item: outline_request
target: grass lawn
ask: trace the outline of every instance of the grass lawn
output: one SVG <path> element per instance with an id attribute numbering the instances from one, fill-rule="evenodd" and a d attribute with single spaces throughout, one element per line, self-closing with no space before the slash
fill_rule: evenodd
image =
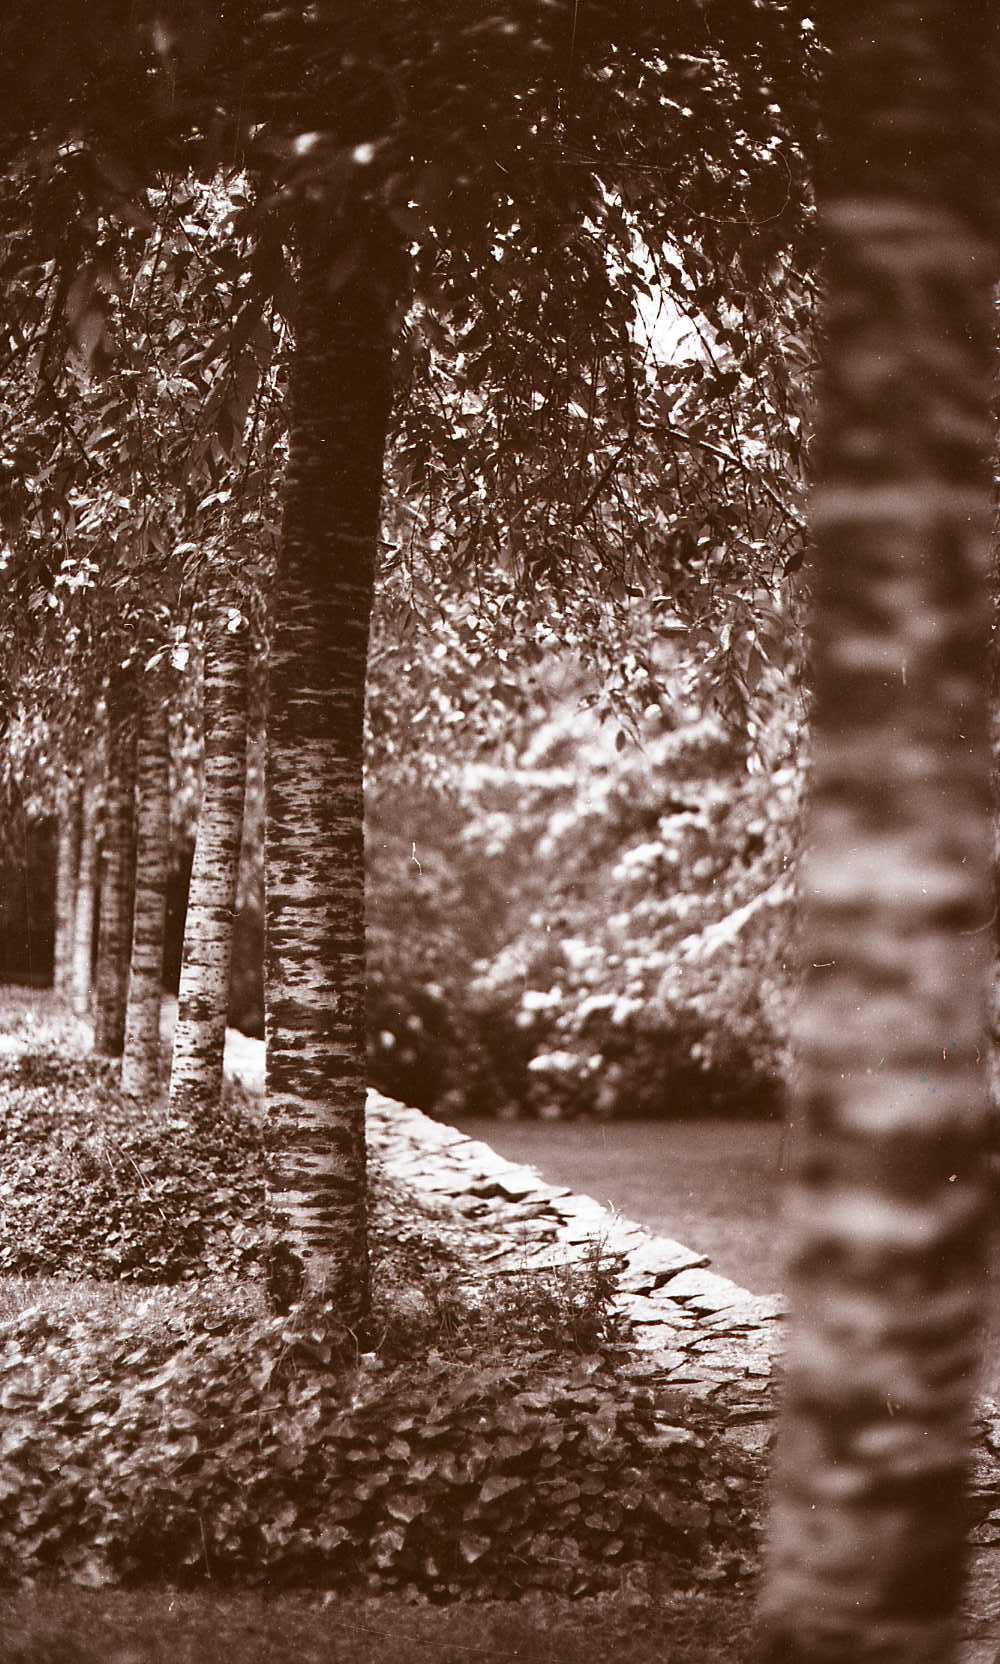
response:
<path id="1" fill-rule="evenodd" d="M 88 1592 L 64 1588 L 21 1593 L 0 1601 L 2 1664 L 204 1664 L 205 1659 L 228 1658 L 235 1664 L 427 1664 L 574 1664 L 581 1658 L 627 1659 L 631 1664 L 742 1664 L 751 1657 L 753 1616 L 750 1593 L 632 1594 L 576 1603 L 554 1598 L 522 1604 L 490 1602 L 439 1607 L 417 1606 L 395 1596 L 363 1601 L 299 1595 L 215 1594 L 160 1590 Z"/>

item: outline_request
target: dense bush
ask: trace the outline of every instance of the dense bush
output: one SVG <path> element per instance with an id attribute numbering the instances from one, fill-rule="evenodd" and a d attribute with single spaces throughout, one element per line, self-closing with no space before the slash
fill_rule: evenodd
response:
<path id="1" fill-rule="evenodd" d="M 162 1100 L 140 1106 L 123 1097 L 113 1081 L 113 1067 L 93 1058 L 27 1052 L 0 1060 L 0 1272 L 25 1276 L 54 1275 L 152 1285 L 211 1280 L 234 1273 L 244 1276 L 259 1271 L 267 1251 L 263 1167 L 263 1130 L 259 1105 L 231 1086 L 219 1111 L 197 1125 L 170 1119 Z M 386 1176 L 375 1154 L 371 1161 L 372 1229 L 375 1258 L 392 1261 L 387 1277 L 452 1270 L 455 1256 L 444 1240 L 446 1225 L 431 1234 L 425 1228 L 435 1208 Z"/>
<path id="2" fill-rule="evenodd" d="M 793 914 L 788 874 L 793 859 L 803 781 L 798 745 L 801 717 L 791 676 L 762 666 L 740 724 L 714 712 L 689 650 L 626 652 L 617 669 L 639 728 L 631 734 L 609 718 L 609 707 L 587 708 L 589 676 L 564 653 L 546 664 L 501 665 L 492 680 L 466 658 L 461 685 L 448 685 L 449 659 L 424 691 L 437 703 L 435 734 L 454 733 L 453 752 L 419 753 L 369 776 L 369 1077 L 382 1091 L 433 1112 L 629 1116 L 769 1113 L 776 1110 L 786 1072 L 787 944 Z M 232 1018 L 249 1033 L 262 1033 L 262 776 L 257 760 L 250 769 L 231 1000 Z M 477 724 L 474 693 L 487 707 Z"/>
<path id="3" fill-rule="evenodd" d="M 247 1256 L 259 1253 L 263 1216 L 262 1145 L 259 1118 L 236 1096 L 208 1123 L 198 1126 L 170 1121 L 162 1103 L 135 1108 L 112 1083 L 111 1070 L 82 1059 L 73 1061 L 51 1054 L 17 1058 L 0 1067 L 0 1272 L 80 1276 L 149 1283 L 168 1283 L 243 1269 Z"/>
<path id="4" fill-rule="evenodd" d="M 650 1115 L 751 1114 L 776 1110 L 784 1078 L 788 972 L 784 958 L 793 906 L 789 874 L 802 786 L 788 687 L 776 676 L 759 696 L 760 726 L 750 738 L 681 697 L 682 678 L 675 668 L 671 710 L 653 683 L 640 744 L 598 722 L 579 707 L 579 684 L 548 713 L 523 724 L 515 766 L 467 763 L 456 776 L 450 793 L 393 792 L 372 811 L 371 1075 L 381 1089 L 439 1113 Z"/>
<path id="5" fill-rule="evenodd" d="M 331 1314 L 317 1306 L 283 1319 L 182 1312 L 172 1323 L 133 1322 L 113 1330 L 97 1318 L 64 1325 L 35 1308 L 7 1327 L 0 1340 L 3 1482 L 0 1488 L 0 1564 L 7 1580 L 49 1573 L 95 1583 L 156 1578 L 375 1588 L 405 1586 L 445 1599 L 466 1590 L 513 1595 L 533 1587 L 576 1593 L 615 1586 L 628 1564 L 653 1557 L 683 1584 L 721 1555 L 737 1571 L 752 1545 L 752 1487 L 733 1452 L 721 1454 L 704 1419 L 678 1396 L 666 1403 L 597 1356 L 564 1361 L 482 1360 L 463 1365 L 434 1356 L 393 1369 L 374 1353 L 345 1361 Z"/>
<path id="6" fill-rule="evenodd" d="M 494 1272 L 484 1257 L 505 1241 L 502 1229 L 415 1194 L 372 1161 L 373 1323 L 363 1346 L 316 1300 L 281 1318 L 265 1314 L 261 1280 L 231 1273 L 262 1244 L 259 1112 L 239 1096 L 197 1132 L 120 1098 L 102 1064 L 51 1049 L 72 1039 L 66 1021 L 36 1024 L 25 1000 L 0 1065 L 5 1268 L 182 1286 L 156 1289 L 130 1309 L 93 1291 L 90 1308 L 50 1283 L 45 1301 L 0 1323 L 0 1578 L 68 1577 L 95 1584 L 165 1579 L 420 1591 L 433 1599 L 552 1590 L 573 1594 L 617 1587 L 636 1562 L 653 1561 L 677 1585 L 747 1567 L 754 1545 L 756 1478 L 737 1453 L 717 1443 L 708 1414 L 675 1392 L 649 1390 L 614 1304 L 615 1268 L 598 1243 L 581 1264 L 550 1271 Z"/>
<path id="7" fill-rule="evenodd" d="M 216 1285 L 236 1273 L 260 1310 L 269 1241 L 265 1216 L 262 1129 L 259 1105 L 234 1092 L 211 1120 L 196 1126 L 169 1120 L 162 1103 L 138 1108 L 110 1083 L 110 1068 L 96 1059 L 27 1053 L 0 1061 L 0 1272 L 27 1277 L 47 1275 L 154 1286 L 183 1282 Z M 598 1251 L 574 1268 L 482 1279 L 478 1263 L 502 1238 L 388 1175 L 374 1148 L 369 1159 L 370 1235 L 373 1270 L 372 1342 L 385 1360 L 424 1354 L 429 1348 L 454 1357 L 538 1349 L 587 1351 L 617 1338 L 610 1305 L 615 1286 L 610 1263 Z"/>

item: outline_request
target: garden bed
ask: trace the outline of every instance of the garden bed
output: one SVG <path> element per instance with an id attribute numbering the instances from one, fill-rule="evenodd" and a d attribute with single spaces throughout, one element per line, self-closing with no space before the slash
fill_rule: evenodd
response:
<path id="1" fill-rule="evenodd" d="M 362 1352 L 321 1303 L 275 1317 L 265 1307 L 259 1105 L 237 1090 L 208 1130 L 169 1129 L 162 1105 L 129 1106 L 86 1051 L 86 1034 L 38 996 L 7 1013 L 1 1068 L 6 1319 L 0 1331 L 0 1403 L 4 1404 L 0 1560 L 6 1582 L 45 1577 L 102 1585 L 145 1581 L 309 1587 L 348 1593 L 398 1590 L 437 1601 L 549 1592 L 577 1596 L 618 1589 L 635 1568 L 654 1567 L 674 1590 L 745 1577 L 754 1566 L 760 1464 L 728 1435 L 744 1418 L 729 1392 L 731 1344 L 774 1324 L 691 1255 L 493 1155 L 490 1149 L 373 1094 L 370 1105 L 376 1322 Z M 759 1406 L 767 1372 L 739 1378 Z"/>

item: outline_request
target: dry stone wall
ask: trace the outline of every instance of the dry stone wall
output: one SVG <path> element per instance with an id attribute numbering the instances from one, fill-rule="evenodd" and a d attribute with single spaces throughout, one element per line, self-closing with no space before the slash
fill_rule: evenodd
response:
<path id="1" fill-rule="evenodd" d="M 620 1258 L 617 1304 L 631 1322 L 635 1349 L 632 1371 L 650 1387 L 676 1388 L 719 1409 L 720 1432 L 747 1456 L 763 1460 L 772 1435 L 779 1357 L 786 1304 L 781 1296 L 759 1297 L 712 1271 L 707 1258 L 682 1244 L 653 1234 L 588 1197 L 546 1183 L 533 1168 L 508 1162 L 486 1144 L 372 1091 L 368 1101 L 369 1131 L 388 1168 L 415 1187 L 433 1194 L 473 1221 L 499 1228 L 506 1240 L 491 1255 L 493 1269 L 556 1266 L 583 1258 L 597 1239 Z M 1000 1625 L 1000 1402 L 986 1397 L 979 1401 L 970 1498 L 972 1569 L 963 1634 L 963 1664 L 996 1664 Z"/>
<path id="2" fill-rule="evenodd" d="M 485 1258 L 493 1273 L 553 1268 L 583 1259 L 596 1241 L 619 1262 L 617 1307 L 632 1327 L 637 1370 L 652 1386 L 662 1384 L 718 1406 L 728 1434 L 752 1455 L 762 1451 L 768 1442 L 773 1414 L 773 1365 L 780 1343 L 784 1303 L 780 1297 L 759 1297 L 711 1271 L 708 1258 L 676 1241 L 653 1234 L 590 1197 L 547 1184 L 532 1167 L 507 1162 L 487 1144 L 373 1091 L 368 1098 L 369 1135 L 391 1174 L 446 1203 L 475 1224 L 502 1228 L 503 1242 Z"/>

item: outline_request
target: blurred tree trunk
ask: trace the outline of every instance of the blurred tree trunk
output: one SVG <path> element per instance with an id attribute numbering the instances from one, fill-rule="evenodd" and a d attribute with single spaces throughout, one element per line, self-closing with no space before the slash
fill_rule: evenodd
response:
<path id="1" fill-rule="evenodd" d="M 137 752 L 138 803 L 134 917 L 121 1081 L 124 1092 L 131 1097 L 149 1096 L 158 1089 L 160 1068 L 160 1029 L 163 977 L 164 938 L 169 857 L 169 763 L 168 712 L 162 679 L 146 674 L 142 691 L 142 710 Z"/>
<path id="2" fill-rule="evenodd" d="M 922 1664 L 951 1658 L 964 1555 L 964 1487 L 985 1260 L 987 1091 L 982 1028 L 989 966 L 991 891 L 987 659 L 995 178 L 989 8 L 943 0 L 851 0 L 830 12 L 829 169 L 822 205 L 828 251 L 829 305 L 813 525 L 816 535 L 814 781 L 802 910 L 807 984 L 799 1021 L 802 1136 L 791 1205 L 793 1312 L 764 1604 L 768 1659 Z"/>
<path id="3" fill-rule="evenodd" d="M 71 996 L 73 981 L 73 949 L 77 888 L 80 860 L 82 825 L 81 787 L 77 781 L 66 779 L 59 797 L 56 873 L 55 930 L 53 969 L 53 985 L 56 992 L 67 998 Z"/>
<path id="4" fill-rule="evenodd" d="M 213 1113 L 221 1099 L 233 932 L 246 776 L 247 712 L 249 643 L 247 629 L 227 630 L 225 608 L 211 622 L 206 643 L 203 705 L 204 779 L 188 902 L 170 1081 L 170 1116 L 195 1119 Z"/>
<path id="5" fill-rule="evenodd" d="M 391 287 L 378 281 L 379 253 L 366 250 L 353 273 L 334 287 L 334 251 L 313 227 L 303 238 L 282 537 L 272 611 L 266 813 L 266 1010 L 269 1203 L 286 1251 L 271 1282 L 275 1300 L 293 1298 L 304 1287 L 326 1291 L 346 1326 L 363 1326 L 369 1306 L 366 1200 L 365 896 L 362 769 L 366 668 L 386 433 L 391 401 Z"/>
<path id="6" fill-rule="evenodd" d="M 129 669 L 113 671 L 108 691 L 104 826 L 94 1021 L 94 1047 L 97 1054 L 117 1058 L 123 1051 L 131 935 L 135 848 L 135 673 Z"/>
<path id="7" fill-rule="evenodd" d="M 84 1017 L 89 1010 L 91 993 L 93 937 L 97 890 L 97 842 L 98 792 L 93 770 L 87 769 L 81 787 L 81 812 L 80 851 L 77 876 L 72 948 L 71 996 L 74 1012 Z"/>

